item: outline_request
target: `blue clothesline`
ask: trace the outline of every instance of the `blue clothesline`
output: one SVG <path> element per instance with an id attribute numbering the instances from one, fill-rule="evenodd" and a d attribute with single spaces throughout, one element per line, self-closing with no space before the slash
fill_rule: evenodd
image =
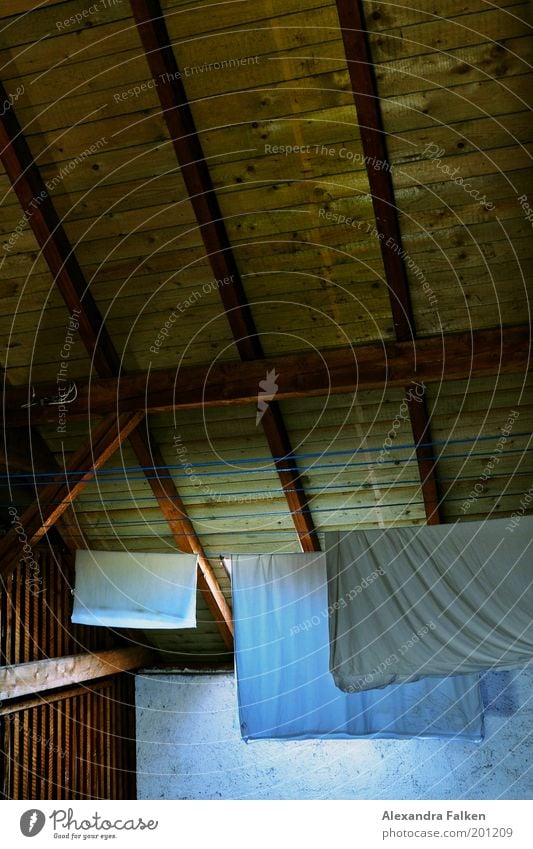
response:
<path id="1" fill-rule="evenodd" d="M 127 480 L 139 480 L 146 479 L 146 475 L 129 477 L 126 473 L 140 471 L 177 470 L 178 475 L 187 473 L 178 471 L 185 466 L 195 469 L 222 466 L 242 465 L 263 462 L 271 464 L 289 462 L 294 460 L 343 456 L 352 456 L 362 453 L 376 453 L 428 447 L 481 442 L 502 439 L 501 433 L 495 435 L 440 441 L 434 441 L 419 443 L 405 443 L 383 447 L 368 447 L 321 452 L 294 453 L 288 457 L 272 457 L 274 456 L 198 462 L 183 461 L 178 463 L 163 465 L 111 467 L 107 469 L 62 470 L 58 471 L 19 473 L 0 475 L 0 480 L 14 481 L 20 479 L 54 478 L 62 480 L 70 478 L 75 479 L 89 473 L 113 482 L 127 478 Z M 226 469 L 222 472 L 198 472 L 197 476 L 212 476 L 228 474 L 257 474 L 266 471 L 276 471 L 275 464 L 271 468 L 232 470 Z M 311 465 L 302 471 L 307 471 L 317 468 L 331 468 L 367 465 L 368 461 L 361 463 Z M 485 456 L 485 452 L 448 455 L 442 459 Z M 407 462 L 414 460 L 414 457 L 386 460 L 377 464 Z M 526 431 L 512 434 L 513 439 L 525 436 L 532 437 L 533 433 Z M 294 465 L 283 465 L 285 471 L 301 471 Z M 113 474 L 120 474 L 118 478 L 108 477 Z M 515 454 L 523 449 L 514 449 Z M 430 459 L 441 459 L 440 457 L 431 457 Z M 511 448 L 506 454 L 513 453 Z"/>
<path id="2" fill-rule="evenodd" d="M 298 492 L 307 493 L 318 492 L 325 495 L 331 490 L 344 490 L 351 493 L 358 491 L 369 491 L 377 486 L 381 488 L 399 486 L 420 485 L 420 477 L 407 479 L 398 479 L 374 483 L 368 482 L 353 484 L 345 483 L 320 486 L 297 486 L 285 488 L 277 487 L 268 489 L 231 491 L 225 492 L 210 492 L 203 494 L 210 498 L 233 499 L 238 496 L 259 495 L 282 497 L 288 492 Z M 105 504 L 114 503 L 127 503 L 134 506 L 139 502 L 147 501 L 154 502 L 156 497 L 152 494 L 147 496 L 138 496 L 131 493 L 125 496 L 113 498 L 105 496 Z M 458 483 L 472 481 L 479 481 L 479 475 L 461 476 L 439 476 L 439 482 L 449 482 Z M 178 500 L 199 499 L 202 493 L 196 493 L 173 496 L 166 495 L 166 500 Z M 102 497 L 92 499 L 76 498 L 76 504 L 81 506 L 91 504 L 104 504 Z M 25 508 L 28 503 L 7 502 L 0 503 L 0 507 L 16 507 Z M 523 476 L 531 477 L 531 471 L 518 472 L 514 470 L 512 478 Z M 510 474 L 491 474 L 490 479 L 509 478 Z M 46 503 L 50 505 L 64 503 L 60 500 L 47 500 Z"/>
<path id="3" fill-rule="evenodd" d="M 241 513 L 225 515 L 188 516 L 193 522 L 210 521 L 226 521 L 232 519 L 245 519 L 250 518 L 254 519 L 277 516 L 288 518 L 292 515 L 300 515 L 310 513 L 314 514 L 321 513 L 337 513 L 349 511 L 382 509 L 423 504 L 423 499 L 415 500 L 387 503 L 376 502 L 371 504 L 350 506 L 346 504 L 337 507 L 327 508 L 315 507 L 311 504 L 308 510 L 294 510 L 290 512 L 286 510 L 268 511 L 258 511 L 251 513 Z M 167 524 L 169 520 L 165 518 L 148 520 L 142 517 L 136 520 L 118 520 L 111 518 L 109 524 L 111 528 L 120 527 L 146 525 Z M 505 493 L 495 496 L 491 494 L 477 497 L 480 499 L 496 497 L 500 498 L 522 495 L 522 491 L 517 492 Z M 446 498 L 446 503 L 464 501 L 464 498 Z M 101 529 L 107 529 L 105 524 L 91 526 L 97 532 Z M 76 523 L 65 523 L 63 527 L 79 527 Z"/>

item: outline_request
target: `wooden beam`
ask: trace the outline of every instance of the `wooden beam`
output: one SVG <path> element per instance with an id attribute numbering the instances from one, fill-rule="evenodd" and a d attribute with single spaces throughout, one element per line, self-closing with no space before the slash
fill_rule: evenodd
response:
<path id="1" fill-rule="evenodd" d="M 141 464 L 148 471 L 148 481 L 161 510 L 168 522 L 171 531 L 179 548 L 185 551 L 197 554 L 199 568 L 198 577 L 199 587 L 216 622 L 227 647 L 233 651 L 233 624 L 231 611 L 214 572 L 191 522 L 168 469 L 164 468 L 166 464 L 159 448 L 149 443 L 149 437 L 141 427 L 130 436 L 130 441 Z"/>
<path id="2" fill-rule="evenodd" d="M 79 334 L 100 378 L 120 377 L 124 372 L 120 365 L 120 358 L 107 331 L 98 308 L 94 300 L 53 204 L 18 123 L 14 110 L 10 108 L 0 121 L 0 157 L 24 211 L 30 213 L 28 220 L 55 281 L 69 310 L 80 310 L 79 320 Z M 225 620 L 229 609 L 227 603 L 222 608 L 218 603 L 224 597 L 215 579 L 207 583 L 201 573 L 199 586 L 209 606 L 212 602 L 211 585 L 219 589 L 215 597 L 217 603 L 219 627 L 226 645 L 228 638 L 228 624 Z M 49 518 L 52 525 L 57 519 L 59 514 L 55 513 Z M 0 99 L 3 91 L 0 83 Z M 138 456 L 140 464 L 145 465 Z"/>
<path id="3" fill-rule="evenodd" d="M 187 674 L 193 677 L 199 674 L 225 674 L 234 672 L 234 664 L 228 663 L 218 663 L 214 660 L 197 660 L 163 661 L 157 658 L 149 670 L 143 670 L 143 675 L 160 674 Z"/>
<path id="4" fill-rule="evenodd" d="M 225 279 L 232 282 L 218 289 L 241 359 L 245 361 L 263 358 L 264 354 L 227 232 L 185 90 L 172 48 L 159 0 L 131 0 L 131 6 L 152 76 L 157 82 L 157 91 L 170 135 L 213 273 L 216 279 Z M 319 551 L 319 543 L 308 502 L 303 490 L 301 479 L 296 469 L 297 465 L 279 407 L 275 401 L 271 401 L 262 418 L 261 423 L 272 455 L 283 459 L 275 461 L 278 473 L 303 551 Z"/>
<path id="5" fill-rule="evenodd" d="M 261 361 L 239 362 L 218 362 L 211 365 L 164 369 L 112 378 L 77 382 L 78 398 L 69 407 L 69 420 L 126 411 L 163 412 L 224 406 L 256 404 L 258 383 L 271 368 L 279 372 L 277 397 L 281 400 L 404 386 L 413 381 L 426 384 L 491 376 L 506 373 L 526 373 L 531 367 L 531 328 L 527 325 L 450 334 L 401 342 L 372 343 L 343 349 L 285 355 Z M 28 399 L 28 387 L 7 387 L 4 394 L 5 422 L 7 426 L 27 425 L 28 416 L 33 424 L 49 424 L 57 420 L 55 407 L 36 406 L 28 410 L 21 407 Z M 40 384 L 35 387 L 37 398 L 49 397 L 56 384 Z"/>
<path id="6" fill-rule="evenodd" d="M 139 668 L 150 663 L 153 658 L 153 652 L 143 647 L 115 649 L 87 654 L 72 655 L 51 659 L 0 667 L 0 701 L 22 697 L 49 690 L 124 672 Z"/>
<path id="7" fill-rule="evenodd" d="M 143 417 L 142 412 L 120 414 L 120 416 L 106 420 L 96 427 L 90 438 L 73 456 L 64 470 L 58 473 L 40 493 L 36 502 L 30 506 L 10 529 L 0 542 L 0 575 L 3 576 L 11 570 L 15 562 L 24 556 L 23 546 L 27 543 L 31 546 L 50 530 L 94 476 L 94 472 L 102 467 L 117 449 L 125 438 L 135 429 Z"/>
<path id="8" fill-rule="evenodd" d="M 48 704 L 85 695 L 89 692 L 95 692 L 111 685 L 114 682 L 112 678 L 96 681 L 90 684 L 90 687 L 81 685 L 70 687 L 54 692 L 32 697 L 27 697 L 20 701 L 12 701 L 5 703 L 0 703 L 0 717 Z"/>
<path id="9" fill-rule="evenodd" d="M 337 7 L 357 115 L 377 230 L 380 235 L 380 245 L 397 341 L 406 341 L 415 337 L 416 329 L 412 308 L 398 216 L 389 164 L 385 133 L 382 120 L 379 96 L 366 26 L 362 0 L 337 0 Z M 416 445 L 422 492 L 428 524 L 440 523 L 438 486 L 435 458 L 419 443 L 431 441 L 430 421 L 424 397 L 420 403 L 409 405 L 413 437 Z"/>

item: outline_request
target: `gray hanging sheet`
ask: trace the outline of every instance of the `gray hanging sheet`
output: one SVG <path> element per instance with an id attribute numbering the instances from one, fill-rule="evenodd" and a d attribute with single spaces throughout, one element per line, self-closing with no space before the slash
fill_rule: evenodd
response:
<path id="1" fill-rule="evenodd" d="M 527 664 L 533 657 L 533 517 L 524 516 L 519 523 L 510 523 L 507 519 L 433 526 L 423 526 L 327 533 L 325 537 L 328 580 L 330 647 L 330 669 L 337 687 L 347 693 L 383 687 L 393 683 L 412 682 L 428 676 L 442 677 L 491 669 L 507 669 Z"/>

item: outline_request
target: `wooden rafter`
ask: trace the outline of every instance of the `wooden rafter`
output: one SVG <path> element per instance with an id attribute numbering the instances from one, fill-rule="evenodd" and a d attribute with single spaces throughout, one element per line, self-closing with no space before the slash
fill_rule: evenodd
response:
<path id="1" fill-rule="evenodd" d="M 113 347 L 99 311 L 93 299 L 50 196 L 29 148 L 13 108 L 3 111 L 0 121 L 0 157 L 24 213 L 28 215 L 28 220 L 47 264 L 70 312 L 79 310 L 79 334 L 87 349 L 91 351 L 94 367 L 100 376 L 117 375 L 120 365 L 119 358 L 113 354 Z M 5 102 L 8 96 L 0 81 L 0 101 Z M 93 344 L 96 336 L 98 344 Z"/>
<path id="2" fill-rule="evenodd" d="M 5 431 L 6 437 L 6 458 L 10 476 L 13 480 L 13 458 L 11 449 L 14 444 L 19 450 L 14 453 L 17 460 L 20 454 L 25 453 L 27 460 L 26 465 L 20 467 L 32 473 L 32 478 L 26 477 L 26 484 L 32 498 L 39 500 L 39 493 L 37 481 L 33 478 L 36 473 L 60 471 L 59 465 L 46 443 L 37 429 L 28 427 L 26 421 L 15 431 Z M 87 549 L 88 545 L 82 530 L 79 526 L 73 509 L 70 504 L 66 510 L 59 518 L 54 526 L 68 552 L 74 552 L 79 549 Z M 53 544 L 53 537 L 49 540 Z"/>
<path id="3" fill-rule="evenodd" d="M 479 330 L 421 338 L 406 342 L 371 343 L 351 348 L 306 353 L 305 357 L 292 354 L 278 356 L 275 361 L 220 362 L 210 365 L 160 369 L 113 378 L 77 381 L 78 398 L 69 406 L 69 420 L 109 414 L 116 410 L 125 411 L 163 412 L 256 403 L 258 383 L 266 369 L 279 369 L 277 397 L 281 400 L 404 386 L 413 381 L 426 384 L 491 376 L 506 373 L 525 373 L 531 366 L 529 325 L 492 330 Z M 56 408 L 38 405 L 29 410 L 22 407 L 28 400 L 28 387 L 8 387 L 5 391 L 5 423 L 12 427 L 27 424 L 29 415 L 33 424 L 51 424 L 57 421 Z M 37 399 L 54 396 L 58 385 L 45 383 L 34 386 Z"/>
<path id="4" fill-rule="evenodd" d="M 387 237 L 379 240 L 389 294 L 396 337 L 400 342 L 412 338 L 415 334 L 406 268 L 398 253 L 402 246 L 401 234 L 396 209 L 393 186 L 389 170 L 382 165 L 388 163 L 388 156 L 385 133 L 383 129 L 379 99 L 361 0 L 337 0 L 337 7 L 353 94 L 357 113 L 360 136 L 367 164 L 367 171 L 377 231 Z"/>
<path id="5" fill-rule="evenodd" d="M 208 606 L 219 626 L 226 645 L 231 649 L 233 642 L 233 627 L 231 611 L 208 559 L 205 554 L 186 511 L 170 473 L 165 467 L 164 459 L 158 447 L 150 444 L 147 436 L 140 427 L 130 436 L 130 441 L 142 465 L 153 469 L 150 483 L 161 510 L 179 547 L 183 550 L 197 555 L 199 567 L 199 585 Z"/>
<path id="6" fill-rule="evenodd" d="M 29 222 L 49 268 L 69 310 L 79 310 L 79 333 L 99 377 L 115 378 L 124 374 L 118 354 L 108 333 L 100 313 L 57 214 L 55 207 L 25 139 L 13 107 L 0 118 L 0 157 L 24 212 L 30 210 Z M 214 574 L 207 581 L 200 564 L 200 588 L 211 609 L 214 598 L 218 612 L 216 620 L 226 645 L 232 649 L 232 622 L 230 612 Z M 146 467 L 142 457 L 137 457 L 144 470 L 150 485 L 160 503 L 153 469 Z M 0 83 L 0 100 L 6 94 Z M 50 518 L 48 528 L 55 520 L 55 512 Z M 209 565 L 202 549 L 203 562 Z M 196 538 L 197 547 L 201 549 L 200 541 Z M 212 595 L 212 586 L 216 591 L 216 596 Z M 134 447 L 139 445 L 139 440 L 135 440 Z M 183 507 L 183 519 L 187 518 Z"/>
<path id="7" fill-rule="evenodd" d="M 383 165 L 388 163 L 388 154 L 372 57 L 367 36 L 362 0 L 336 0 L 337 8 L 365 159 L 377 230 L 380 235 L 380 245 L 397 341 L 401 342 L 415 337 L 416 331 L 409 291 L 408 277 L 404 260 L 400 228 L 390 170 Z M 430 423 L 425 397 L 421 397 L 417 403 L 409 405 L 413 436 L 416 446 L 427 524 L 440 523 L 438 486 L 435 459 L 419 443 L 431 441 Z"/>
<path id="8" fill-rule="evenodd" d="M 207 256 L 216 279 L 229 279 L 232 284 L 218 288 L 240 357 L 244 361 L 263 359 L 264 354 L 223 219 L 187 97 L 172 48 L 159 0 L 131 0 L 131 6 L 152 76 L 158 83 L 157 90 L 164 116 L 205 247 Z M 302 548 L 306 551 L 319 551 L 319 544 L 309 506 L 303 488 L 287 431 L 278 404 L 271 400 L 262 417 L 261 424 L 275 462 L 278 473 Z"/>
<path id="9" fill-rule="evenodd" d="M 15 562 L 23 556 L 21 538 L 31 546 L 49 531 L 93 478 L 94 472 L 103 467 L 124 440 L 137 426 L 144 416 L 143 412 L 134 412 L 108 418 L 94 429 L 89 440 L 71 458 L 64 471 L 60 472 L 40 493 L 36 502 L 28 507 L 20 518 L 20 526 L 17 522 L 0 541 L 0 575 L 4 576 L 10 572 Z"/>
<path id="10" fill-rule="evenodd" d="M 429 420 L 424 395 L 417 396 L 416 393 L 410 393 L 408 402 L 412 430 L 422 487 L 426 517 L 428 524 L 439 523 L 439 494 L 435 472 L 435 450 L 431 444 L 431 436 Z"/>

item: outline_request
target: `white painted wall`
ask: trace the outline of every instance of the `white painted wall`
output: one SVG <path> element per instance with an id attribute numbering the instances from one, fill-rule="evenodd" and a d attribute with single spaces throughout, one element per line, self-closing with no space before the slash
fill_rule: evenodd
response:
<path id="1" fill-rule="evenodd" d="M 138 797 L 146 799 L 531 799 L 533 791 L 533 669 L 487 674 L 483 687 L 486 710 L 486 739 L 481 745 L 436 740 L 262 741 L 246 744 L 241 740 L 236 717 L 235 683 L 232 675 L 137 675 Z"/>

